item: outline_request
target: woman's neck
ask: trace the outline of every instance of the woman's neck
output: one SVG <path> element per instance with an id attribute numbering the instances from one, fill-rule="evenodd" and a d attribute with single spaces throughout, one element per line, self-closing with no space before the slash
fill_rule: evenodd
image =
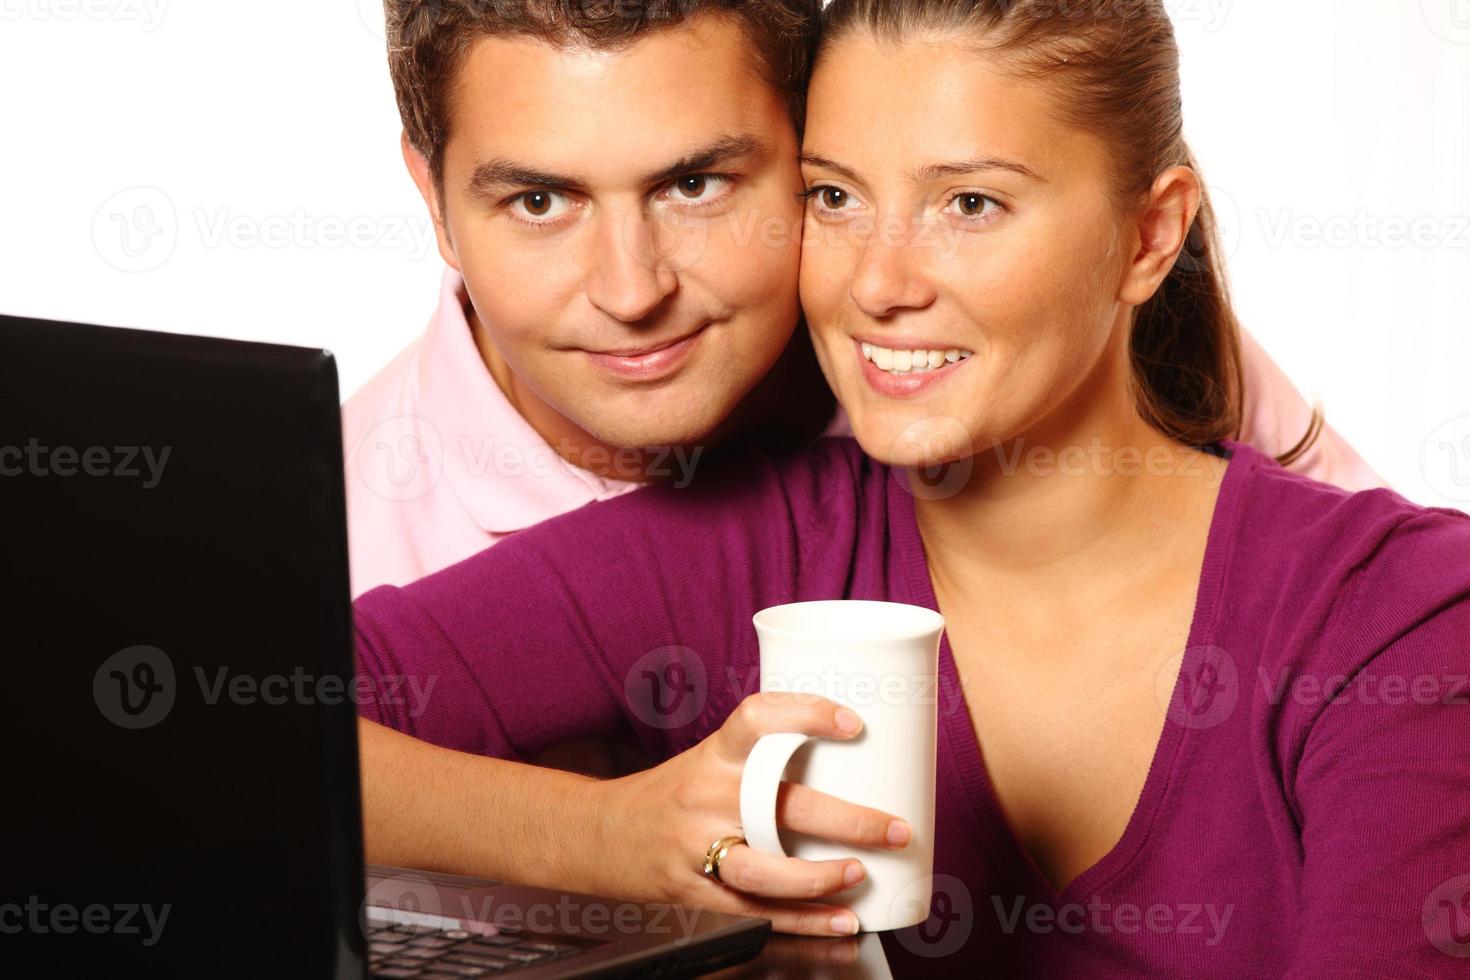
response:
<path id="1" fill-rule="evenodd" d="M 1105 358 L 1098 371 L 1069 400 L 1025 434 L 972 457 L 972 472 L 959 492 L 939 500 L 916 489 L 916 513 L 933 570 L 973 579 L 1003 578 L 1008 581 L 1045 581 L 1047 592 L 1081 586 L 1114 569 L 1145 572 L 1153 557 L 1167 562 L 1168 540 L 1179 528 L 1209 521 L 1225 462 L 1176 443 L 1146 423 L 1137 412 L 1128 379 L 1127 349 Z"/>

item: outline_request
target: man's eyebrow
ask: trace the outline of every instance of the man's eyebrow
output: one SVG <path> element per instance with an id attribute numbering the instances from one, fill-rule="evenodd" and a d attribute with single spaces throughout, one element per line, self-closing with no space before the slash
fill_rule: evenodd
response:
<path id="1" fill-rule="evenodd" d="M 504 159 L 495 159 L 477 164 L 469 182 L 470 192 L 489 194 L 500 188 L 515 186 L 541 186 L 577 190 L 584 188 L 584 182 L 576 177 L 556 174 Z"/>
<path id="2" fill-rule="evenodd" d="M 716 169 L 741 158 L 755 155 L 769 149 L 765 142 L 752 135 L 727 135 L 719 137 L 644 178 L 644 185 L 657 186 L 689 174 Z M 585 190 L 589 182 L 578 176 L 553 173 L 505 159 L 496 159 L 481 163 L 474 169 L 468 188 L 473 192 L 488 194 L 505 187 L 544 187 L 578 191 Z"/>
<path id="3" fill-rule="evenodd" d="M 723 135 L 645 178 L 645 183 L 650 186 L 664 184 L 683 176 L 717 169 L 739 159 L 757 155 L 767 150 L 769 145 L 753 135 Z"/>
<path id="4" fill-rule="evenodd" d="M 1007 170 L 1037 181 L 1045 182 L 1045 178 L 1021 163 L 994 157 L 983 157 L 970 160 L 928 165 L 911 172 L 910 180 L 916 183 L 926 183 L 945 178 L 992 170 Z M 831 171 L 855 183 L 861 182 L 857 173 L 849 167 L 817 154 L 803 153 L 801 157 L 802 163 Z"/>

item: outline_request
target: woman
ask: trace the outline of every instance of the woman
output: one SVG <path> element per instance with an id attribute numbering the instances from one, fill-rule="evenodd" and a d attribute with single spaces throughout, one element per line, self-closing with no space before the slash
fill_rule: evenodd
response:
<path id="1" fill-rule="evenodd" d="M 435 695 L 416 707 L 366 706 L 367 717 L 462 753 L 451 761 L 390 731 L 369 731 L 367 746 L 395 743 L 418 785 L 450 786 L 464 812 L 485 812 L 497 839 L 373 773 L 365 785 L 371 850 L 406 841 L 393 860 L 769 916 L 784 931 L 842 935 L 854 926 L 828 898 L 862 881 L 861 861 L 805 862 L 731 849 L 716 882 L 699 873 L 707 842 L 737 832 L 740 764 L 760 734 L 793 730 L 850 738 L 852 719 L 836 705 L 754 696 L 752 612 L 781 602 L 838 597 L 910 601 L 944 613 L 935 904 L 929 924 L 883 936 L 894 971 L 1069 975 L 1307 976 L 1457 974 L 1466 925 L 1456 878 L 1470 872 L 1464 792 L 1470 741 L 1459 678 L 1470 673 L 1470 519 L 1414 507 L 1385 490 L 1352 496 L 1294 476 L 1229 438 L 1240 419 L 1238 336 L 1213 248 L 1211 215 L 1181 136 L 1176 45 L 1158 0 L 1060 8 L 1052 1 L 835 0 L 812 85 L 803 163 L 810 205 L 802 290 L 823 370 L 850 416 L 857 441 L 829 440 L 814 454 L 771 460 L 753 452 L 683 490 L 659 489 L 577 511 L 407 589 L 374 591 L 358 603 L 362 671 L 435 679 Z M 550 743 L 585 734 L 634 735 L 664 764 L 606 784 L 513 766 Z M 903 821 L 788 786 L 780 814 L 787 827 L 864 847 L 903 846 L 911 834 Z M 652 713 L 638 691 L 651 672 L 691 705 Z"/>

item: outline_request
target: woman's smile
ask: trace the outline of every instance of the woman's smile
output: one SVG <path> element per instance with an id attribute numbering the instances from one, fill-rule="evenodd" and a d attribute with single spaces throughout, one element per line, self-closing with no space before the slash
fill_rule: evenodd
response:
<path id="1" fill-rule="evenodd" d="M 899 340 L 889 340 L 883 345 L 854 338 L 853 343 L 865 380 L 880 395 L 896 398 L 909 398 L 931 390 L 959 373 L 974 357 L 974 353 L 965 348 L 909 343 Z"/>

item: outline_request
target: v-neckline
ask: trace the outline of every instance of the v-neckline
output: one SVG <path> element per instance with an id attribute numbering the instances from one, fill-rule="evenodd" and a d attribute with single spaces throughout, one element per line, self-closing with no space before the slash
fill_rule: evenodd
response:
<path id="1" fill-rule="evenodd" d="M 1026 849 L 1005 815 L 986 768 L 946 631 L 941 637 L 939 655 L 939 753 L 950 758 L 979 825 L 991 839 L 995 855 L 1032 887 L 1033 893 L 1057 904 L 1095 894 L 1133 864 L 1146 842 L 1179 767 L 1179 761 L 1194 729 L 1167 716 L 1137 803 L 1119 840 L 1097 861 L 1058 890 Z M 1254 463 L 1252 448 L 1226 439 L 1213 451 L 1229 459 L 1212 514 L 1186 649 L 1171 692 L 1171 707 L 1185 703 L 1185 678 L 1197 671 L 1213 649 L 1208 644 L 1216 633 L 1222 586 L 1228 572 L 1241 487 Z M 940 612 L 917 522 L 915 500 L 902 469 L 890 470 L 889 509 L 893 537 L 908 603 Z"/>

